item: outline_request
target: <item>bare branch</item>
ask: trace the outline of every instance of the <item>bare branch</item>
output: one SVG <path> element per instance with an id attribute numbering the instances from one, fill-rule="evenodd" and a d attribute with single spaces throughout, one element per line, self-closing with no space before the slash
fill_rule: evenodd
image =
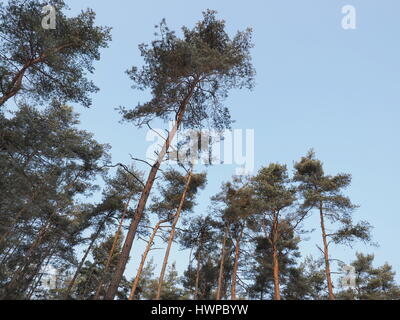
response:
<path id="1" fill-rule="evenodd" d="M 122 168 L 136 180 L 144 187 L 146 187 L 145 186 L 144 182 L 133 173 L 131 172 L 127 166 L 121 163 L 119 163 L 115 165 L 107 165 L 103 167 L 107 167 L 112 168 L 118 167 L 120 167 Z"/>

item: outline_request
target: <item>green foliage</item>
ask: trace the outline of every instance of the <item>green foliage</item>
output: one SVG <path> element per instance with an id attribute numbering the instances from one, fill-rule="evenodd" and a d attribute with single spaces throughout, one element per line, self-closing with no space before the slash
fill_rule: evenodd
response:
<path id="1" fill-rule="evenodd" d="M 66 16 L 67 7 L 64 0 L 10 0 L 0 4 L 0 108 L 0 176 L 0 299 L 93 299 L 101 282 L 100 298 L 105 297 L 106 291 L 116 274 L 122 274 L 118 264 L 129 256 L 123 254 L 123 223 L 109 266 L 106 267 L 118 224 L 123 218 L 149 221 L 151 212 L 161 219 L 173 218 L 180 203 L 188 175 L 172 169 L 164 171 L 152 203 L 144 214 L 133 209 L 140 196 L 150 194 L 158 167 L 154 166 L 146 186 L 142 181 L 143 174 L 132 165 L 110 165 L 109 146 L 96 141 L 91 133 L 79 128 L 79 116 L 65 103 L 74 102 L 87 107 L 91 105 L 91 94 L 99 90 L 86 76 L 94 71 L 93 62 L 100 59 L 100 51 L 111 41 L 110 28 L 95 26 L 95 13 L 88 9 L 73 17 Z M 181 278 L 177 272 L 175 263 L 170 266 L 164 280 L 161 296 L 163 300 L 188 299 L 210 300 L 215 298 L 222 261 L 222 298 L 228 298 L 236 290 L 238 296 L 253 299 L 266 299 L 274 297 L 274 281 L 278 278 L 282 298 L 290 300 L 319 300 L 328 299 L 324 261 L 308 257 L 302 262 L 299 247 L 306 219 L 315 212 L 328 222 L 323 234 L 326 246 L 333 244 L 351 245 L 357 240 L 371 242 L 371 226 L 367 221 L 353 222 L 353 213 L 357 207 L 343 191 L 351 185 L 351 174 L 326 175 L 321 160 L 311 151 L 294 165 L 294 178 L 290 178 L 286 165 L 274 163 L 264 167 L 253 177 L 232 177 L 212 199 L 209 216 L 194 215 L 197 195 L 207 184 L 207 173 L 193 174 L 182 208 L 183 222 L 177 233 L 181 248 L 190 251 L 189 265 Z M 255 72 L 251 62 L 252 32 L 249 28 L 231 37 L 226 31 L 225 21 L 218 19 L 215 11 L 208 10 L 203 13 L 203 19 L 192 28 L 183 27 L 181 36 L 168 29 L 164 19 L 158 27 L 157 40 L 138 46 L 145 63 L 142 68 L 134 67 L 127 72 L 137 90 L 150 90 L 151 100 L 131 109 L 121 108 L 123 118 L 140 126 L 156 118 L 177 121 L 177 126 L 197 129 L 207 126 L 220 130 L 230 127 L 233 121 L 224 102 L 231 90 L 244 88 L 253 89 Z M 373 266 L 374 256 L 358 253 L 352 264 L 356 271 L 356 289 L 340 289 L 335 293 L 339 299 L 366 300 L 400 300 L 400 288 L 395 281 L 395 273 L 388 263 L 378 267 Z M 159 280 L 154 274 L 154 261 L 150 260 L 144 268 L 136 292 L 136 299 L 152 299 L 156 297 Z M 55 30 L 44 30 L 41 25 L 42 9 L 47 3 L 56 7 L 57 25 Z M 117 295 L 118 299 L 128 299 L 132 283 L 122 276 Z M 55 289 L 46 284 L 48 270 L 53 270 L 59 280 Z M 141 236 L 148 234 L 148 229 L 141 223 L 138 231 Z M 77 280 L 66 295 L 74 271 Z M 12 97 L 17 104 L 11 108 L 4 108 Z M 103 191 L 100 201 L 94 200 L 94 192 Z M 105 184 L 101 191 L 97 185 L 100 175 Z M 325 247 L 325 266 L 331 261 Z M 119 167 L 111 174 L 107 174 L 110 167 Z M 185 149 L 185 142 L 180 142 L 180 148 Z M 82 248 L 86 254 L 80 261 Z M 199 144 L 194 138 L 190 143 Z"/>
<path id="2" fill-rule="evenodd" d="M 285 286 L 283 292 L 284 299 L 289 300 L 326 300 L 327 296 L 326 292 L 327 288 L 325 281 L 325 272 L 322 267 L 323 263 L 323 260 L 316 261 L 310 256 L 297 266 L 293 266 L 288 269 L 288 274 Z"/>
<path id="3" fill-rule="evenodd" d="M 364 221 L 354 224 L 352 214 L 357 207 L 352 203 L 350 199 L 342 194 L 343 190 L 349 186 L 351 182 L 351 174 L 339 174 L 334 176 L 326 175 L 324 173 L 322 162 L 316 159 L 313 151 L 309 151 L 308 155 L 295 164 L 295 173 L 294 180 L 299 183 L 298 187 L 303 199 L 302 209 L 306 211 L 316 209 L 336 227 L 336 231 L 332 232 L 327 235 L 337 244 L 345 244 L 349 245 L 356 240 L 360 240 L 366 242 L 370 242 L 371 238 L 371 227 L 369 223 Z"/>
<path id="4" fill-rule="evenodd" d="M 286 166 L 272 163 L 267 167 L 263 167 L 253 179 L 252 184 L 256 195 L 259 200 L 260 210 L 270 212 L 274 210 L 279 211 L 287 207 L 291 206 L 296 199 L 295 197 L 296 189 L 288 185 L 290 182 L 288 175 Z"/>
<path id="5" fill-rule="evenodd" d="M 218 259 L 212 256 L 211 252 L 204 251 L 201 261 L 199 272 L 199 284 L 198 291 L 197 300 L 214 300 L 218 277 Z M 184 272 L 184 276 L 182 278 L 182 283 L 183 287 L 187 290 L 189 296 L 194 297 L 194 292 L 196 284 L 197 268 L 189 266 L 187 270 Z"/>
<path id="6" fill-rule="evenodd" d="M 365 255 L 361 253 L 356 253 L 356 260 L 350 264 L 355 268 L 356 278 L 356 289 L 352 288 L 339 292 L 338 297 L 339 299 L 350 300 L 400 300 L 400 287 L 396 284 L 394 279 L 395 273 L 387 262 L 382 267 L 374 268 L 373 265 L 374 255 Z"/>
<path id="7" fill-rule="evenodd" d="M 217 252 L 218 246 L 217 230 L 215 228 L 217 223 L 209 216 L 204 217 L 201 216 L 193 218 L 187 219 L 184 224 L 186 228 L 179 233 L 180 243 L 183 249 L 190 249 L 193 257 L 189 264 L 188 268 L 185 272 L 182 281 L 184 287 L 195 299 L 194 295 L 196 284 L 197 272 L 199 272 L 198 281 L 198 286 L 197 299 L 202 300 L 209 300 L 215 298 L 214 290 L 217 284 L 218 272 L 218 256 Z M 193 260 L 196 260 L 196 266 L 191 265 Z"/>
<path id="8" fill-rule="evenodd" d="M 107 145 L 101 145 L 87 132 L 76 128 L 78 121 L 77 115 L 73 113 L 72 108 L 62 105 L 54 104 L 40 112 L 30 106 L 21 106 L 10 119 L 0 115 L 1 128 L 0 133 L 0 188 L 3 195 L 0 200 L 0 217 L 1 221 L 0 234 L 1 263 L 0 282 L 6 283 L 14 276 L 19 275 L 16 285 L 23 293 L 32 282 L 36 274 L 46 259 L 69 264 L 74 262 L 73 247 L 82 241 L 82 233 L 88 226 L 90 220 L 95 214 L 91 205 L 78 202 L 78 198 L 91 195 L 97 188 L 94 182 L 98 175 L 103 173 L 103 165 L 108 162 Z M 13 289 L 13 295 L 19 296 L 17 289 Z M 14 270 L 21 270 L 21 275 Z M 17 250 L 12 250 L 16 246 Z"/>
<path id="9" fill-rule="evenodd" d="M 150 211 L 157 214 L 160 219 L 169 219 L 175 214 L 179 206 L 187 179 L 187 176 L 182 174 L 178 170 L 171 169 L 163 173 L 163 183 L 159 185 L 159 196 L 154 197 L 152 205 L 150 207 Z M 204 188 L 207 181 L 205 172 L 198 174 L 193 174 L 186 195 L 182 208 L 182 212 L 192 212 L 195 205 L 195 198 L 199 190 Z"/>
<path id="10" fill-rule="evenodd" d="M 94 84 L 86 78 L 86 72 L 94 72 L 93 61 L 100 59 L 100 49 L 106 47 L 111 38 L 109 28 L 94 26 L 95 14 L 92 10 L 88 9 L 75 17 L 67 17 L 64 13 L 66 6 L 63 0 L 44 1 L 40 0 L 9 0 L 7 4 L 0 5 L 0 107 L 13 96 L 21 94 L 32 99 L 36 104 L 53 100 L 76 102 L 88 107 L 91 103 L 90 94 L 99 90 Z M 41 27 L 42 8 L 50 3 L 56 10 L 56 30 L 46 30 Z"/>
<path id="11" fill-rule="evenodd" d="M 176 270 L 176 265 L 174 261 L 170 267 L 169 265 L 164 281 L 160 297 L 161 300 L 179 300 L 183 298 L 183 290 L 179 286 L 180 279 Z M 158 283 L 158 278 L 153 278 L 155 267 L 152 260 L 148 262 L 148 263 L 144 269 L 144 278 L 142 274 L 142 279 L 139 285 L 140 290 L 140 295 L 143 299 L 147 300 L 151 300 L 155 299 L 157 291 Z"/>
<path id="12" fill-rule="evenodd" d="M 254 246 L 252 258 L 248 264 L 246 275 L 252 280 L 252 284 L 248 290 L 251 298 L 262 300 L 273 298 L 273 260 L 272 262 L 273 249 L 269 240 L 264 236 L 258 236 L 254 238 L 252 246 Z M 279 257 L 280 283 L 288 290 L 286 294 L 287 298 L 294 291 L 288 288 L 292 283 L 292 278 L 297 261 L 296 261 L 300 254 L 298 246 L 300 239 L 296 236 L 292 229 L 283 229 L 281 232 L 282 236 L 277 246 Z"/>
<path id="13" fill-rule="evenodd" d="M 149 89 L 152 93 L 152 98 L 149 102 L 141 104 L 131 110 L 122 107 L 121 111 L 125 120 L 134 121 L 140 125 L 148 122 L 156 117 L 164 119 L 175 119 L 179 112 L 184 112 L 183 125 L 187 127 L 200 127 L 207 121 L 214 127 L 220 129 L 230 126 L 231 120 L 228 109 L 222 105 L 222 101 L 227 97 L 229 90 L 242 87 L 253 88 L 254 71 L 251 63 L 250 50 L 252 46 L 250 28 L 243 32 L 238 32 L 235 37 L 231 39 L 225 30 L 225 22 L 217 19 L 215 11 L 207 10 L 203 15 L 203 20 L 197 23 L 193 29 L 182 27 L 183 37 L 179 38 L 174 32 L 169 30 L 164 20 L 159 24 L 159 39 L 153 41 L 150 45 L 142 44 L 139 48 L 146 64 L 140 69 L 134 66 L 128 73 L 134 84 L 134 88 L 142 90 Z"/>
<path id="14" fill-rule="evenodd" d="M 107 273 L 105 270 L 111 248 L 114 242 L 114 236 L 109 236 L 101 243 L 93 249 L 93 261 L 87 261 L 81 271 L 81 273 L 77 281 L 77 287 L 75 293 L 76 299 L 85 300 L 93 299 L 100 281 L 103 279 L 104 285 L 100 292 L 100 296 L 104 295 L 104 291 L 111 279 L 116 268 L 121 251 L 122 245 L 122 238 L 120 234 L 107 271 Z M 130 291 L 130 284 L 124 277 L 117 295 L 118 299 L 126 300 Z"/>

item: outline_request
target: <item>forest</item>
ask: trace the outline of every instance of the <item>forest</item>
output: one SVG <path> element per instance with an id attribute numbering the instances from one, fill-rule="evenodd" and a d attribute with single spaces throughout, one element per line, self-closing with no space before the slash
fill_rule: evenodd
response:
<path id="1" fill-rule="evenodd" d="M 352 173 L 326 174 L 325 164 L 330 159 L 318 159 L 318 150 L 304 150 L 303 156 L 290 163 L 265 162 L 254 174 L 232 176 L 229 181 L 220 182 L 219 192 L 210 198 L 207 212 L 196 211 L 200 193 L 208 187 L 209 175 L 206 167 L 196 165 L 196 161 L 210 150 L 202 144 L 201 129 L 211 129 L 220 132 L 232 128 L 231 110 L 224 103 L 231 92 L 251 91 L 256 85 L 256 73 L 251 54 L 254 46 L 251 27 L 231 34 L 216 11 L 208 9 L 194 25 L 173 32 L 163 19 L 156 27 L 153 42 L 140 44 L 135 54 L 142 57 L 142 66 L 127 66 L 126 78 L 134 90 L 148 93 L 149 99 L 132 107 L 120 106 L 116 95 L 114 108 L 102 112 L 119 113 L 121 122 L 135 130 L 149 128 L 157 121 L 174 121 L 153 161 L 132 157 L 129 163 L 113 162 L 111 145 L 106 141 L 97 141 L 94 134 L 80 125 L 79 108 L 97 108 L 91 101 L 99 89 L 89 75 L 95 74 L 95 65 L 112 42 L 112 27 L 97 25 L 95 12 L 88 8 L 77 15 L 70 15 L 65 0 L 49 1 L 57 13 L 56 28 L 45 29 L 41 23 L 46 0 L 6 0 L 0 4 L 0 300 L 341 300 L 400 300 L 400 291 L 394 268 L 388 263 L 378 265 L 370 252 L 356 252 L 349 267 L 333 254 L 330 249 L 362 243 L 372 247 L 378 246 L 373 236 L 373 225 L 362 218 L 362 207 L 347 195 L 352 182 Z M 309 239 L 310 233 L 318 235 L 318 256 L 301 253 L 301 244 Z M 185 128 L 199 133 L 194 140 L 181 142 L 176 150 L 172 143 L 176 135 Z M 184 273 L 178 272 L 173 249 L 188 252 Z M 175 156 L 178 164 L 172 167 L 165 162 Z M 162 256 L 158 266 L 153 257 L 154 252 Z M 128 265 L 134 260 L 138 268 L 129 271 Z M 196 144 L 195 152 L 188 152 L 188 144 Z M 336 272 L 339 268 L 349 270 L 349 274 Z"/>

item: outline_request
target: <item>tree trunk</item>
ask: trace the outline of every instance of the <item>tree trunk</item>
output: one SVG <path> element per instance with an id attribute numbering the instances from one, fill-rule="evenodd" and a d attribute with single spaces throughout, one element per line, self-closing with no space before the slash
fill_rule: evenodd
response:
<path id="1" fill-rule="evenodd" d="M 10 90 L 6 91 L 4 95 L 0 97 L 0 107 L 6 103 L 11 98 L 18 94 L 22 87 L 22 81 L 24 76 L 26 72 L 30 67 L 42 62 L 47 59 L 49 55 L 47 53 L 43 52 L 40 56 L 25 63 L 19 71 L 15 75 L 12 80 L 10 86 Z M 69 43 L 51 49 L 51 54 L 55 54 L 65 48 L 70 47 L 76 45 L 73 43 Z"/>
<path id="2" fill-rule="evenodd" d="M 332 283 L 330 267 L 329 256 L 328 245 L 327 238 L 324 221 L 324 216 L 323 211 L 322 204 L 320 204 L 320 218 L 322 234 L 323 242 L 324 246 L 324 250 L 325 270 L 327 279 L 329 298 L 331 300 L 335 300 L 335 297 L 333 291 L 333 287 Z"/>
<path id="3" fill-rule="evenodd" d="M 41 261 L 37 266 L 35 271 L 34 274 L 29 282 L 27 282 L 26 286 L 23 290 L 23 292 L 29 291 L 28 290 L 31 285 L 32 287 L 26 298 L 28 300 L 30 300 L 37 287 L 36 283 L 38 283 L 35 279 L 39 273 L 39 283 L 43 274 L 39 271 L 41 270 L 43 265 L 46 266 L 44 267 L 48 266 L 56 251 L 58 243 L 61 241 L 57 240 L 52 246 L 50 249 L 49 248 Z M 47 262 L 46 260 L 47 257 Z"/>
<path id="4" fill-rule="evenodd" d="M 277 246 L 279 234 L 279 229 L 278 231 L 279 226 L 278 221 L 278 214 L 274 212 L 274 218 L 272 230 L 272 238 L 273 260 L 273 267 L 274 289 L 274 300 L 281 300 L 280 291 L 280 280 L 279 278 L 280 274 L 279 265 L 278 250 Z"/>
<path id="5" fill-rule="evenodd" d="M 231 300 L 237 300 L 236 293 L 236 287 L 237 275 L 239 258 L 240 250 L 240 245 L 243 234 L 243 227 L 238 238 L 236 239 L 235 250 L 234 264 L 232 273 L 231 288 Z"/>
<path id="6" fill-rule="evenodd" d="M 200 257 L 198 257 L 197 262 L 197 268 L 196 272 L 195 287 L 194 296 L 194 300 L 198 300 L 199 283 L 200 275 L 201 265 L 200 261 Z"/>
<path id="7" fill-rule="evenodd" d="M 280 275 L 279 269 L 279 265 L 278 254 L 276 246 L 273 249 L 273 267 L 274 287 L 274 300 L 281 300 L 280 292 L 280 288 L 279 273 Z"/>
<path id="8" fill-rule="evenodd" d="M 172 243 L 174 239 L 176 227 L 180 217 L 181 211 L 185 201 L 187 192 L 189 188 L 192 177 L 192 171 L 193 169 L 191 168 L 188 174 L 187 180 L 180 201 L 171 229 L 167 247 L 162 267 L 160 274 L 158 288 L 157 290 L 157 294 L 155 300 L 160 300 L 161 292 L 163 284 L 166 269 L 170 252 L 171 246 L 172 248 Z"/>
<path id="9" fill-rule="evenodd" d="M 40 245 L 42 242 L 42 240 L 46 234 L 51 224 L 51 216 L 48 222 L 47 222 L 45 226 L 43 226 L 39 232 L 39 234 L 34 243 L 32 244 L 24 258 L 21 264 L 14 273 L 13 276 L 10 281 L 6 286 L 6 292 L 11 292 L 16 290 L 16 287 L 27 266 L 29 266 L 31 259 L 32 255 Z"/>
<path id="10" fill-rule="evenodd" d="M 138 269 L 136 276 L 134 280 L 129 298 L 129 300 L 135 300 L 135 294 L 144 266 L 148 253 L 149 253 L 154 241 L 154 239 L 161 225 L 162 224 L 167 222 L 171 220 L 172 219 L 166 219 L 158 222 L 153 229 L 153 231 L 149 239 L 149 241 L 144 252 L 142 256 L 141 262 Z"/>
<path id="11" fill-rule="evenodd" d="M 128 196 L 128 199 L 124 207 L 118 228 L 116 232 L 112 246 L 110 250 L 103 274 L 101 278 L 94 297 L 93 300 L 98 300 L 99 298 L 100 293 L 104 283 L 104 279 L 107 272 L 108 272 L 115 249 L 119 239 L 119 237 L 122 232 L 123 223 L 126 217 L 127 211 L 131 200 L 135 192 L 135 190 L 131 190 L 131 191 Z"/>
<path id="12" fill-rule="evenodd" d="M 174 127 L 168 135 L 163 147 L 159 154 L 158 158 L 151 170 L 136 209 L 135 216 L 131 223 L 118 263 L 117 269 L 105 296 L 104 300 L 113 300 L 116 294 L 128 261 L 133 242 L 135 238 L 138 226 L 142 218 L 149 195 L 152 188 L 158 171 L 164 158 L 168 151 L 171 143 L 175 136 L 176 132 L 179 128 L 182 122 L 186 107 L 193 93 L 198 81 L 197 78 L 190 87 L 189 92 L 181 104 L 176 118 L 176 122 Z"/>
<path id="13" fill-rule="evenodd" d="M 18 281 L 20 276 L 24 273 L 25 269 L 30 263 L 32 254 L 37 250 L 42 243 L 43 238 L 45 237 L 50 228 L 51 230 L 52 218 L 56 216 L 61 205 L 58 201 L 54 210 L 49 217 L 46 223 L 39 231 L 39 233 L 35 240 L 28 250 L 21 264 L 16 271 L 13 276 L 10 282 L 6 286 L 7 290 L 14 290 L 14 287 Z M 74 185 L 77 180 L 83 172 L 80 170 L 74 178 L 64 189 L 65 192 L 69 191 Z"/>
<path id="14" fill-rule="evenodd" d="M 26 235 L 20 235 L 22 236 L 18 236 L 17 243 L 14 245 L 10 246 L 10 247 L 7 251 L 7 252 L 2 253 L 2 257 L 3 256 L 0 262 L 0 265 L 5 264 L 7 261 L 17 250 L 26 237 Z"/>
<path id="15" fill-rule="evenodd" d="M 88 256 L 93 247 L 94 244 L 101 232 L 104 227 L 104 225 L 106 221 L 111 215 L 109 214 L 103 219 L 94 235 L 93 235 L 90 243 L 75 272 L 73 277 L 70 282 L 66 291 L 64 299 L 67 300 L 69 296 L 77 278 L 80 272 L 82 267 Z"/>
<path id="16" fill-rule="evenodd" d="M 198 300 L 199 283 L 200 277 L 200 273 L 202 262 L 202 255 L 204 239 L 204 233 L 202 230 L 200 236 L 200 241 L 196 259 L 197 261 L 197 266 L 196 275 L 195 286 L 194 299 L 197 300 Z"/>
<path id="17" fill-rule="evenodd" d="M 225 252 L 226 248 L 226 244 L 228 232 L 228 226 L 226 226 L 224 234 L 222 247 L 221 251 L 220 264 L 218 282 L 218 284 L 216 296 L 216 300 L 221 300 L 222 294 L 222 289 L 224 272 Z"/>
<path id="18" fill-rule="evenodd" d="M 13 225 L 9 227 L 7 231 L 0 237 L 0 246 L 6 241 L 8 237 L 14 229 L 15 224 L 16 225 L 23 214 L 28 208 L 30 204 L 34 199 L 36 195 L 37 192 L 35 192 L 30 198 L 26 204 L 19 210 L 14 219 L 15 221 Z"/>
<path id="19" fill-rule="evenodd" d="M 32 61 L 29 61 L 17 72 L 11 82 L 11 89 L 10 89 L 1 97 L 0 98 L 0 108 L 6 102 L 17 94 L 21 88 L 22 84 L 22 80 L 27 69 L 32 65 Z"/>
<path id="20" fill-rule="evenodd" d="M 8 236 L 13 232 L 15 227 L 17 226 L 20 219 L 26 210 L 30 207 L 32 202 L 35 201 L 36 197 L 38 196 L 40 192 L 40 191 L 39 187 L 37 189 L 33 191 L 27 202 L 17 213 L 14 219 L 14 223 L 8 229 L 0 238 L 0 246 L 6 241 Z M 54 171 L 56 169 L 52 169 L 49 174 L 47 174 L 44 178 L 44 180 L 48 179 Z"/>

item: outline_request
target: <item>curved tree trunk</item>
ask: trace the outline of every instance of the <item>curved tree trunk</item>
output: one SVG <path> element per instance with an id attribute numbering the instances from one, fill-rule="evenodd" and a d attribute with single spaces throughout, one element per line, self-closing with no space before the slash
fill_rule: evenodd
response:
<path id="1" fill-rule="evenodd" d="M 28 209 L 38 196 L 40 192 L 40 188 L 37 188 L 37 189 L 33 191 L 27 202 L 25 204 L 17 213 L 14 219 L 14 223 L 8 229 L 0 238 L 0 246 L 6 241 L 8 236 L 13 232 L 15 227 L 17 226 L 20 219 L 27 209 Z M 55 168 L 50 171 L 50 173 L 45 176 L 44 179 L 45 180 L 49 178 L 53 172 L 54 172 Z M 76 177 L 75 180 L 74 180 L 75 182 L 77 178 Z M 79 173 L 78 175 L 77 177 L 79 177 Z"/>
<path id="2" fill-rule="evenodd" d="M 183 118 L 187 105 L 193 94 L 198 81 L 197 78 L 190 87 L 189 92 L 180 105 L 179 112 L 177 113 L 175 126 L 169 133 L 162 149 L 159 154 L 157 159 L 150 172 L 135 212 L 135 216 L 130 225 L 121 254 L 116 271 L 110 285 L 104 298 L 106 300 L 113 300 L 116 294 L 128 261 L 133 242 L 135 238 L 138 226 L 142 218 L 145 207 L 157 174 L 162 162 L 170 147 L 172 141 L 183 120 Z"/>
<path id="3" fill-rule="evenodd" d="M 9 86 L 10 89 L 5 92 L 3 96 L 0 97 L 0 107 L 4 105 L 7 101 L 17 95 L 22 88 L 22 81 L 28 69 L 46 60 L 50 55 L 44 51 L 39 57 L 31 59 L 24 64 L 18 72 L 16 72 Z M 51 54 L 55 54 L 68 47 L 74 46 L 74 43 L 68 43 L 51 49 Z"/>
<path id="4" fill-rule="evenodd" d="M 14 226 L 17 225 L 18 222 L 21 217 L 28 208 L 29 207 L 31 202 L 34 201 L 35 198 L 37 193 L 39 192 L 35 191 L 28 201 L 17 213 L 14 219 L 15 220 L 14 225 L 10 226 L 8 230 L 0 237 L 0 246 L 6 241 L 8 237 L 14 230 Z"/>
<path id="5" fill-rule="evenodd" d="M 8 293 L 13 294 L 11 293 L 17 290 L 18 283 L 22 276 L 23 276 L 26 269 L 29 265 L 31 261 L 32 255 L 38 248 L 42 242 L 42 240 L 47 233 L 47 232 L 50 228 L 51 224 L 51 218 L 53 217 L 50 217 L 48 222 L 40 229 L 38 236 L 35 241 L 28 250 L 21 264 L 14 273 L 14 274 L 10 281 L 6 286 L 6 295 L 8 295 Z"/>
<path id="6" fill-rule="evenodd" d="M 161 292 L 163 284 L 166 269 L 170 252 L 174 238 L 175 234 L 176 226 L 179 220 L 182 208 L 183 207 L 187 192 L 189 188 L 192 176 L 192 170 L 194 169 L 190 169 L 184 189 L 180 201 L 179 206 L 175 215 L 174 221 L 171 228 L 170 235 L 162 267 L 160 274 L 158 287 L 157 291 L 156 300 L 160 300 Z"/>
<path id="7" fill-rule="evenodd" d="M 57 240 L 47 251 L 40 263 L 37 266 L 33 276 L 30 281 L 25 285 L 27 286 L 23 289 L 23 293 L 28 291 L 30 286 L 33 286 L 25 299 L 30 300 L 40 282 L 43 275 L 43 273 L 40 273 L 40 269 L 41 271 L 43 265 L 48 266 L 56 251 L 58 243 L 61 241 Z M 38 278 L 37 282 L 36 278 Z"/>

